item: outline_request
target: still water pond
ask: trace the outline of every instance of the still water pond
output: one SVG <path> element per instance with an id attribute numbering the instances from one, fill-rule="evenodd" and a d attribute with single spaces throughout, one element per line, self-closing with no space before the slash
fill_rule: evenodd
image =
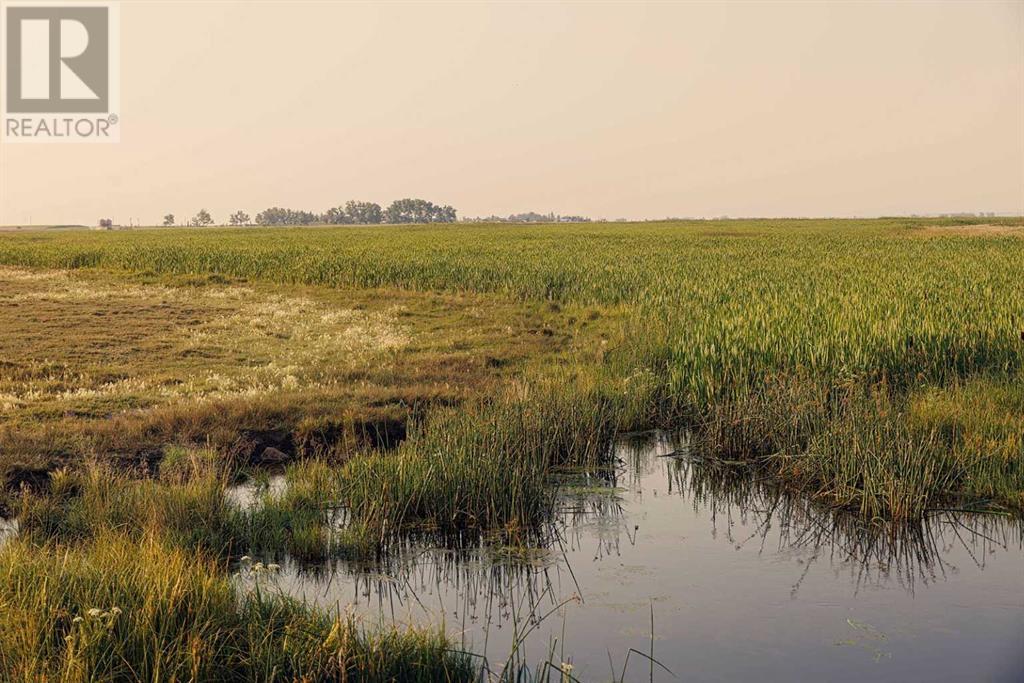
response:
<path id="1" fill-rule="evenodd" d="M 500 669 L 516 642 L 525 661 L 572 662 L 572 675 L 581 680 L 620 678 L 630 649 L 647 654 L 652 653 L 674 676 L 635 653 L 629 655 L 624 679 L 704 681 L 760 680 L 897 681 L 1024 681 L 1024 548 L 1020 523 L 997 517 L 938 512 L 922 525 L 894 534 L 891 529 L 867 528 L 761 486 L 748 476 L 717 470 L 688 456 L 685 438 L 654 432 L 620 439 L 615 472 L 566 489 L 555 534 L 548 550 L 510 553 L 481 549 L 455 551 L 410 544 L 384 566 L 359 567 L 340 562 L 309 567 L 286 561 L 274 583 L 281 591 L 335 611 L 353 611 L 367 624 L 441 624 L 468 650 L 486 655 L 492 669 Z"/>

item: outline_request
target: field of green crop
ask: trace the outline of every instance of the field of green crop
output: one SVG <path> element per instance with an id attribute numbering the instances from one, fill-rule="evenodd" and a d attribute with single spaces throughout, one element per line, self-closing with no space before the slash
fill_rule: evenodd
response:
<path id="1" fill-rule="evenodd" d="M 384 552 L 393 538 L 409 530 L 459 534 L 477 531 L 528 544 L 551 511 L 551 476 L 560 469 L 601 467 L 615 432 L 660 426 L 688 428 L 704 461 L 758 471 L 760 478 L 862 521 L 911 523 L 938 509 L 959 508 L 1019 516 L 1024 510 L 1024 233 L 1021 219 L 705 221 L 635 224 L 446 226 L 37 232 L 0 235 L 0 266 L 18 267 L 1 282 L 21 287 L 0 312 L 38 347 L 0 360 L 0 413 L 18 426 L 0 429 L 0 473 L 40 444 L 60 443 L 49 484 L 6 494 L 23 528 L 15 548 L 32 556 L 29 570 L 0 553 L 0 571 L 19 580 L 16 590 L 0 590 L 0 634 L 0 645 L 15 649 L 21 679 L 56 670 L 58 656 L 88 657 L 55 646 L 45 653 L 26 642 L 47 630 L 24 615 L 51 613 L 69 593 L 47 596 L 31 589 L 31 579 L 52 574 L 60 551 L 81 565 L 102 554 L 116 571 L 140 576 L 153 569 L 111 561 L 110 526 L 137 542 L 157 537 L 161 553 L 200 553 L 212 573 L 248 550 L 284 547 L 292 556 L 314 558 Z M 239 425 L 284 431 L 301 461 L 289 466 L 287 494 L 264 493 L 260 513 L 247 517 L 229 509 L 222 490 L 238 469 L 230 433 Z M 144 381 L 120 365 L 116 379 L 77 393 L 74 386 L 101 371 L 75 369 L 76 354 L 54 365 L 51 327 L 66 325 L 68 347 L 98 314 L 133 340 L 125 348 L 96 331 L 105 346 L 147 363 Z M 247 667 L 322 668 L 322 660 L 286 653 L 259 621 L 293 606 L 258 601 L 219 610 Z M 402 423 L 395 442 L 350 442 L 330 413 L 337 404 L 352 412 L 360 402 Z M 423 634 L 410 637 L 407 652 L 464 676 L 466 662 L 444 658 L 442 642 Z M 189 379 L 198 367 L 234 383 L 231 395 Z M 345 627 L 317 615 L 288 613 L 320 633 Z M 107 590 L 101 578 L 73 568 L 77 591 Z M 128 630 L 115 646 L 141 658 L 140 632 Z M 349 525 L 339 532 L 322 515 L 331 506 L 347 510 Z M 187 366 L 169 335 L 190 329 Z M 157 478 L 141 482 L 129 465 L 137 455 Z M 256 625 L 243 633 L 235 609 L 258 613 Z M 346 647 L 372 651 L 373 637 L 359 634 Z M 174 668 L 188 666 L 187 646 L 175 643 Z M 73 428 L 101 434 L 75 442 L 60 439 Z M 406 660 L 376 661 L 378 672 L 401 670 Z M 190 591 L 197 599 L 224 586 L 199 584 Z M 167 606 L 146 603 L 138 608 L 155 619 Z M 180 321 L 167 329 L 157 323 L 173 312 Z M 113 671 L 114 664 L 93 662 L 89 671 Z M 211 667 L 231 666 L 231 657 L 213 657 Z M 33 422 L 53 420 L 45 430 L 32 432 Z M 146 440 L 136 454 L 125 439 Z"/>
<path id="2" fill-rule="evenodd" d="M 69 268 L 94 266 L 179 273 L 219 273 L 284 282 L 339 286 L 488 291 L 524 298 L 606 304 L 639 303 L 672 304 L 697 294 L 750 283 L 783 296 L 806 277 L 835 278 L 840 285 L 875 276 L 888 280 L 915 264 L 907 292 L 916 296 L 920 287 L 933 285 L 941 262 L 956 259 L 950 274 L 957 283 L 973 273 L 969 269 L 992 257 L 997 260 L 991 277 L 1000 277 L 1000 263 L 1012 262 L 1020 249 L 1019 219 L 989 219 L 976 235 L 967 219 L 747 220 L 615 224 L 394 226 L 322 228 L 154 229 L 121 232 L 68 231 L 4 234 L 0 240 L 0 263 Z"/>

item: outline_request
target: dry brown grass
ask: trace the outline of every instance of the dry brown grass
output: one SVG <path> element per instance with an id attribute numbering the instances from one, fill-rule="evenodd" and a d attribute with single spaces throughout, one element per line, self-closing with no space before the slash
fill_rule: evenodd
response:
<path id="1" fill-rule="evenodd" d="M 172 443 L 208 444 L 241 457 L 268 444 L 296 450 L 344 450 L 401 438 L 406 420 L 433 405 L 450 405 L 486 392 L 529 362 L 552 362 L 559 356 L 596 342 L 608 319 L 534 303 L 515 303 L 492 296 L 269 286 L 212 279 L 166 278 L 0 267 L 0 436 L 0 474 L 13 468 L 46 467 L 90 456 L 146 463 Z"/>
<path id="2" fill-rule="evenodd" d="M 952 235 L 982 237 L 1002 236 L 1006 235 L 1020 237 L 1024 237 L 1024 224 L 972 224 L 968 225 L 927 225 L 913 231 L 914 235 L 921 236 Z"/>

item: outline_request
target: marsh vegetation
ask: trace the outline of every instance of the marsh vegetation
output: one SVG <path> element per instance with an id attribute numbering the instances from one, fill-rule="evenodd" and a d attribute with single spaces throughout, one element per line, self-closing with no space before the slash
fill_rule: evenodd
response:
<path id="1" fill-rule="evenodd" d="M 175 670 L 179 679 L 211 679 L 231 665 L 253 678 L 337 679 L 356 671 L 386 679 L 412 665 L 426 677 L 524 671 L 460 653 L 481 644 L 449 642 L 436 622 L 366 631 L 335 604 L 316 606 L 252 585 L 240 557 L 260 557 L 261 566 L 343 562 L 352 567 L 385 567 L 408 548 L 461 549 L 534 563 L 564 540 L 565 482 L 585 475 L 605 490 L 616 434 L 655 427 L 687 429 L 687 466 L 716 474 L 686 483 L 685 490 L 728 502 L 755 481 L 804 519 L 837 519 L 858 533 L 831 532 L 840 544 L 921 560 L 905 532 L 954 509 L 1018 520 L 1024 507 L 1024 240 L 1018 218 L 973 231 L 969 220 L 893 220 L 872 221 L 747 221 L 598 225 L 215 230 L 13 234 L 0 240 L 0 471 L 6 483 L 3 505 L 19 532 L 0 552 L 10 588 L 0 596 L 5 668 L 19 680 L 74 680 Z M 142 639 L 169 604 L 132 587 L 171 579 L 176 571 L 196 605 L 198 630 L 165 628 L 167 662 L 150 662 Z M 572 653 L 532 648 L 540 676 L 560 676 Z M 140 611 L 136 622 L 111 612 L 115 600 Z M 233 499 L 230 486 L 248 480 L 248 505 Z M 146 549 L 120 564 L 114 557 L 126 547 Z M 67 590 L 39 592 L 51 576 Z M 82 614 L 95 607 L 103 617 L 94 624 Z M 270 465 L 285 478 L 270 486 Z M 747 481 L 726 491 L 717 481 Z"/>

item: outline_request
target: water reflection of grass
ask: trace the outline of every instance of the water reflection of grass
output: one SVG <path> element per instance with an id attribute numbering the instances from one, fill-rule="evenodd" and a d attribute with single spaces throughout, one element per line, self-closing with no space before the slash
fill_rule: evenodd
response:
<path id="1" fill-rule="evenodd" d="M 680 460 L 670 464 L 676 490 L 685 492 L 696 506 L 709 507 L 716 534 L 720 531 L 727 541 L 740 547 L 753 543 L 763 549 L 770 538 L 775 538 L 775 552 L 798 552 L 809 558 L 793 589 L 795 593 L 815 562 L 823 558 L 834 566 L 846 566 L 858 586 L 884 583 L 894 578 L 906 589 L 912 591 L 917 582 L 932 583 L 947 572 L 944 556 L 957 545 L 981 568 L 994 550 L 1020 546 L 1024 541 L 1024 526 L 1014 517 L 949 510 L 936 511 L 910 522 L 886 522 L 882 520 L 868 520 L 842 509 L 831 509 L 741 468 L 724 468 L 713 463 L 696 463 Z M 739 539 L 732 534 L 738 520 L 754 530 Z"/>

